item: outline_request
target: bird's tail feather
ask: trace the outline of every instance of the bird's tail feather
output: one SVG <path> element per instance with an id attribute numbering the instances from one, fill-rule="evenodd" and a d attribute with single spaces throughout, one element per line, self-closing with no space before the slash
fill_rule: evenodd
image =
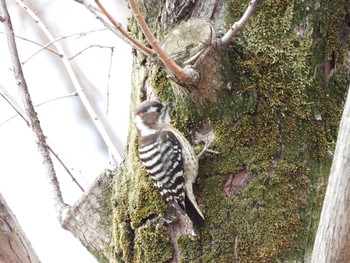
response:
<path id="1" fill-rule="evenodd" d="M 185 198 L 185 204 L 186 210 L 185 208 L 186 213 L 192 222 L 196 227 L 200 227 L 204 226 L 205 221 L 203 217 L 197 210 L 195 206 L 187 196 Z"/>

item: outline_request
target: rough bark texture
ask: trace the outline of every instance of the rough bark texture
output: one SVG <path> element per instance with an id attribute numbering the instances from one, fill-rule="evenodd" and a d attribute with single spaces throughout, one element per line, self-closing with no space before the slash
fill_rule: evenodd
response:
<path id="1" fill-rule="evenodd" d="M 349 93 L 341 121 L 337 143 L 326 193 L 320 220 L 313 251 L 312 258 L 312 263 L 343 262 L 350 262 L 350 175 L 350 93 Z"/>
<path id="2" fill-rule="evenodd" d="M 90 188 L 75 205 L 71 208 L 69 210 L 63 221 L 63 227 L 70 232 L 81 241 L 81 242 L 96 258 L 100 262 L 111 262 L 111 256 L 112 224 L 112 218 L 111 193 L 112 173 L 106 170 L 97 178 Z"/>
<path id="3" fill-rule="evenodd" d="M 40 263 L 39 259 L 32 247 L 30 243 L 20 226 L 15 216 L 0 193 L 0 263 Z"/>
<path id="4" fill-rule="evenodd" d="M 201 57 L 204 66 L 199 71 L 209 74 L 215 71 L 215 76 L 198 90 L 193 87 L 178 87 L 168 80 L 163 69 L 158 68 L 157 63 L 135 54 L 133 103 L 155 97 L 162 101 L 175 101 L 177 105 L 176 113 L 172 116 L 174 123 L 190 140 L 195 141 L 195 131 L 200 131 L 204 123 L 209 123 L 216 138 L 214 147 L 221 155 L 207 155 L 200 162 L 200 172 L 195 191 L 200 206 L 206 217 L 206 226 L 200 232 L 200 240 L 193 240 L 187 235 L 181 235 L 181 223 L 170 226 L 159 225 L 155 219 L 165 213 L 165 205 L 142 167 L 136 154 L 137 140 L 135 129 L 131 126 L 129 146 L 124 164 L 119 170 L 115 180 L 113 241 L 116 262 L 234 262 L 249 262 L 302 261 L 310 255 L 332 157 L 329 153 L 333 151 L 348 81 L 347 76 L 346 54 L 348 37 L 348 1 L 266 1 L 262 3 L 246 29 L 241 32 L 226 50 L 218 50 L 213 41 L 204 42 L 202 55 L 214 49 L 217 68 Z M 148 23 L 159 39 L 166 41 L 172 32 L 195 18 L 207 19 L 213 31 L 212 35 L 220 35 L 224 21 L 229 25 L 238 20 L 247 7 L 247 1 L 228 1 L 144 1 L 139 3 Z M 183 61 L 192 60 L 191 50 L 185 44 Z M 205 89 L 215 89 L 215 100 L 207 100 Z M 132 33 L 142 39 L 142 35 L 132 20 L 130 26 Z M 184 38 L 192 35 L 182 33 L 173 42 L 182 43 Z"/>
<path id="5" fill-rule="evenodd" d="M 247 7 L 247 0 L 188 1 L 150 0 L 139 2 L 139 6 L 146 18 L 147 23 L 160 41 L 166 41 L 169 35 L 186 21 L 190 24 L 199 18 L 209 21 L 211 39 L 205 35 L 203 44 L 185 44 L 181 59 L 197 67 L 204 77 L 200 87 L 179 87 L 167 78 L 167 74 L 155 61 L 135 52 L 133 79 L 132 107 L 141 100 L 156 98 L 164 102 L 173 101 L 178 105 L 172 117 L 173 123 L 192 142 L 209 127 L 215 138 L 214 150 L 220 151 L 220 155 L 207 155 L 199 161 L 200 171 L 194 191 L 200 207 L 206 217 L 206 225 L 200 232 L 200 239 L 194 240 L 183 232 L 183 221 L 169 226 L 161 224 L 158 219 L 166 212 L 165 204 L 141 165 L 137 153 L 137 134 L 132 124 L 130 128 L 129 141 L 124 161 L 113 178 L 112 215 L 112 240 L 108 262 L 301 262 L 309 258 L 318 222 L 336 139 L 338 126 L 348 86 L 349 14 L 350 4 L 348 0 L 289 1 L 283 0 L 263 0 L 248 26 L 236 36 L 231 45 L 225 50 L 218 50 L 212 35 L 220 36 L 225 23 L 229 26 L 239 19 Z M 135 36 L 144 41 L 143 35 L 132 19 L 129 26 Z M 180 34 L 176 43 L 182 43 L 184 34 Z M 191 30 L 187 30 L 186 37 L 191 37 Z"/>

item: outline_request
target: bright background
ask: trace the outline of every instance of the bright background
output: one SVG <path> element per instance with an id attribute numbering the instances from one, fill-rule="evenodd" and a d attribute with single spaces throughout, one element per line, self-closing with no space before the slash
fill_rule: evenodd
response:
<path id="1" fill-rule="evenodd" d="M 41 157 L 38 153 L 32 132 L 20 117 L 14 117 L 15 111 L 0 96 L 0 190 L 19 222 L 40 259 L 44 263 L 88 263 L 97 262 L 72 234 L 62 229 L 57 221 L 51 193 L 46 179 Z M 131 68 L 131 48 L 107 30 L 71 37 L 60 41 L 68 57 L 72 56 L 91 45 L 98 45 L 103 47 L 91 47 L 71 61 L 75 71 L 89 99 L 121 155 L 126 143 L 128 129 Z M 73 170 L 74 175 L 85 190 L 103 169 L 110 167 L 111 161 L 107 150 L 78 97 L 74 96 L 55 100 L 36 107 L 44 133 L 58 150 L 60 155 Z M 36 55 L 22 66 L 34 105 L 73 93 L 74 89 L 60 58 L 45 49 Z M 42 20 L 55 37 L 59 37 L 104 28 L 85 7 L 72 0 L 34 0 L 25 1 Z M 26 12 L 14 1 L 7 1 L 14 29 L 16 35 L 23 37 L 44 45 L 49 42 Z M 18 95 L 3 27 L 0 25 L 0 84 L 22 105 Z M 65 202 L 73 205 L 82 193 L 56 161 L 55 166 Z M 126 26 L 129 13 L 125 0 L 102 2 L 120 23 Z M 17 44 L 22 63 L 41 47 L 17 38 Z M 107 90 L 109 80 L 109 107 L 107 115 Z M 112 57 L 112 67 L 110 78 L 108 77 Z M 104 47 L 114 47 L 113 58 L 111 54 L 111 48 Z"/>

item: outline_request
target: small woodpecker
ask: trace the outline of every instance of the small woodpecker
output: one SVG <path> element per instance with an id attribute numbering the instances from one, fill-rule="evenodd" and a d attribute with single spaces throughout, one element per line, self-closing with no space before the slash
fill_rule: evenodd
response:
<path id="1" fill-rule="evenodd" d="M 164 105 L 158 101 L 145 101 L 136 107 L 135 112 L 134 122 L 139 134 L 139 156 L 143 165 L 153 181 L 154 185 L 159 191 L 161 195 L 168 205 L 172 206 L 180 213 L 187 216 L 192 222 L 194 226 L 199 227 L 204 226 L 204 217 L 198 206 L 193 193 L 192 185 L 195 181 L 198 173 L 198 160 L 188 140 L 176 129 L 170 123 L 169 108 L 169 104 Z"/>

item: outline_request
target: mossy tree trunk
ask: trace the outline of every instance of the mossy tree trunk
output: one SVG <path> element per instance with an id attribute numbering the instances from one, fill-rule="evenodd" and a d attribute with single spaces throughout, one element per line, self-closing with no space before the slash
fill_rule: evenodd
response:
<path id="1" fill-rule="evenodd" d="M 196 131 L 202 132 L 204 127 L 211 127 L 215 137 L 214 150 L 220 151 L 219 155 L 208 154 L 201 160 L 195 193 L 206 220 L 206 225 L 200 232 L 200 239 L 192 240 L 188 235 L 176 236 L 176 226 L 165 226 L 148 222 L 165 212 L 165 205 L 140 163 L 136 153 L 137 139 L 135 128 L 131 124 L 126 158 L 114 177 L 113 216 L 113 257 L 116 262 L 282 262 L 294 260 L 301 262 L 310 255 L 318 222 L 336 139 L 337 131 L 348 85 L 349 63 L 349 14 L 350 2 L 343 0 L 294 1 L 278 0 L 263 0 L 249 24 L 225 50 L 216 50 L 213 44 L 216 67 L 211 70 L 221 74 L 212 74 L 205 89 L 215 91 L 208 96 L 203 90 L 184 91 L 168 79 L 158 63 L 139 54 L 135 54 L 133 80 L 133 106 L 141 100 L 156 98 L 164 102 L 175 101 L 177 105 L 176 113 L 172 116 L 174 124 L 195 145 Z M 205 1 L 138 1 L 149 25 L 159 40 L 165 40 L 170 31 L 184 21 L 196 17 L 201 17 L 211 22 L 213 33 L 218 35 L 241 16 L 247 6 L 247 0 Z M 143 39 L 141 32 L 132 20 L 130 26 L 132 33 Z M 202 70 L 206 70 L 204 61 Z"/>

